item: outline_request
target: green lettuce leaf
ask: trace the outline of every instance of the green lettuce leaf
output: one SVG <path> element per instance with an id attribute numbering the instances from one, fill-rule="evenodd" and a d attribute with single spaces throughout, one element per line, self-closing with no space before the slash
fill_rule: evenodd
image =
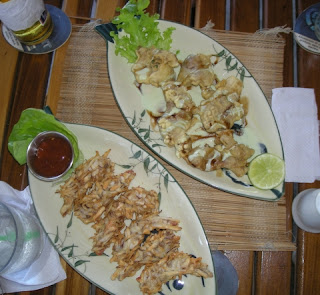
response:
<path id="1" fill-rule="evenodd" d="M 157 21 L 159 18 L 159 14 L 150 15 L 144 10 L 149 6 L 150 0 L 130 0 L 122 9 L 118 8 L 120 14 L 113 19 L 112 23 L 116 25 L 118 29 L 124 31 L 125 34 L 121 34 L 121 37 L 114 32 L 109 33 L 114 39 L 116 45 L 115 50 L 116 55 L 120 54 L 122 56 L 127 59 L 129 63 L 133 63 L 137 60 L 136 50 L 140 47 L 149 47 L 154 46 L 159 49 L 168 50 L 170 49 L 172 41 L 171 35 L 175 28 L 171 27 L 166 29 L 163 33 L 159 30 Z"/>
<path id="2" fill-rule="evenodd" d="M 16 161 L 21 165 L 25 164 L 27 160 L 26 158 L 27 150 L 28 146 L 35 136 L 41 132 L 46 131 L 56 131 L 61 133 L 68 137 L 68 138 L 72 144 L 74 151 L 74 163 L 78 163 L 79 158 L 81 153 L 78 146 L 78 141 L 76 136 L 63 124 L 60 121 L 56 120 L 54 116 L 45 112 L 44 110 L 30 108 L 23 111 L 18 122 L 14 126 L 8 140 L 8 148 L 10 152 L 13 156 Z"/>

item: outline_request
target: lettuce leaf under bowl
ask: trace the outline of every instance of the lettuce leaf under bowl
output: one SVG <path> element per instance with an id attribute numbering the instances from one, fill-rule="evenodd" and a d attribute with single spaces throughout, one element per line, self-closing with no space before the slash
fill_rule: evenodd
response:
<path id="1" fill-rule="evenodd" d="M 68 137 L 73 147 L 74 151 L 74 166 L 77 164 L 81 153 L 78 146 L 78 142 L 77 138 L 64 124 L 59 121 L 52 115 L 48 114 L 44 111 L 40 109 L 29 108 L 23 111 L 18 122 L 14 126 L 8 140 L 8 148 L 10 152 L 13 156 L 16 161 L 21 165 L 25 164 L 27 160 L 27 150 L 28 146 L 35 136 L 40 133 L 44 131 L 56 131 L 61 133 Z"/>
<path id="2" fill-rule="evenodd" d="M 116 25 L 118 30 L 124 32 L 124 34 L 119 35 L 114 32 L 109 33 L 114 39 L 116 47 L 116 54 L 119 54 L 128 60 L 129 63 L 133 63 L 137 60 L 136 50 L 140 47 L 149 47 L 153 46 L 159 49 L 169 50 L 171 46 L 172 40 L 171 36 L 173 31 L 176 28 L 170 27 L 163 32 L 159 30 L 157 21 L 159 18 L 158 14 L 149 15 L 145 10 L 151 2 L 148 0 L 130 0 L 122 9 L 118 8 L 120 14 L 113 19 L 112 23 Z"/>

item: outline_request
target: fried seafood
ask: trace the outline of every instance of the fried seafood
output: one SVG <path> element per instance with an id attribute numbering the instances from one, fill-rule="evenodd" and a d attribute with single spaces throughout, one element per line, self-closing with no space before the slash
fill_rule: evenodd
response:
<path id="1" fill-rule="evenodd" d="M 141 291 L 145 294 L 154 294 L 162 290 L 162 285 L 168 281 L 177 278 L 182 279 L 182 276 L 189 274 L 201 277 L 208 278 L 214 275 L 208 270 L 208 266 L 202 262 L 202 258 L 196 258 L 192 257 L 188 254 L 183 252 L 172 252 L 156 263 L 146 266 L 143 270 L 140 276 L 137 280 L 139 282 Z"/>
<path id="2" fill-rule="evenodd" d="M 215 132 L 222 129 L 231 129 L 235 122 L 242 119 L 245 115 L 246 111 L 242 103 L 239 101 L 242 88 L 242 82 L 236 78 L 231 76 L 217 85 L 217 90 L 211 99 L 202 101 L 199 110 L 200 115 L 204 126 L 207 131 L 211 133 Z"/>
<path id="3" fill-rule="evenodd" d="M 92 251 L 98 255 L 102 255 L 106 249 L 112 246 L 112 256 L 109 262 L 117 262 L 116 270 L 111 276 L 112 280 L 123 280 L 128 277 L 134 276 L 141 268 L 145 268 L 140 279 L 142 293 L 151 294 L 145 281 L 145 277 L 154 271 L 152 265 L 161 265 L 161 280 L 153 280 L 160 291 L 162 283 L 167 283 L 162 279 L 171 277 L 166 272 L 169 267 L 173 274 L 172 278 L 178 275 L 186 273 L 209 277 L 213 275 L 199 259 L 192 258 L 185 253 L 175 256 L 171 254 L 177 253 L 180 245 L 180 236 L 175 234 L 181 230 L 179 220 L 169 217 L 160 216 L 158 193 L 153 190 L 147 190 L 141 186 L 129 187 L 135 176 L 135 172 L 131 170 L 126 171 L 118 175 L 114 173 L 114 163 L 108 158 L 110 150 L 101 156 L 98 152 L 91 158 L 86 161 L 76 169 L 68 180 L 57 191 L 65 201 L 60 212 L 64 216 L 73 210 L 75 215 L 85 224 L 92 223 L 92 227 L 95 231 L 94 235 L 90 238 L 93 242 Z"/>
<path id="4" fill-rule="evenodd" d="M 126 192 L 132 180 L 135 176 L 135 174 L 131 169 L 119 175 L 112 175 L 106 179 L 104 179 L 101 181 L 96 181 L 91 188 L 86 194 L 75 199 L 74 204 L 74 211 L 76 216 L 85 223 L 95 222 L 99 217 L 103 214 L 107 207 L 109 203 L 113 202 L 113 198 L 121 193 Z"/>
<path id="5" fill-rule="evenodd" d="M 138 57 L 136 63 L 132 66 L 132 70 L 138 83 L 150 84 L 156 87 L 159 87 L 161 83 L 172 80 L 175 80 L 175 73 L 174 68 L 179 66 L 178 60 L 174 54 L 168 51 L 158 49 L 154 47 L 146 48 L 141 47 L 136 52 Z"/>
<path id="6" fill-rule="evenodd" d="M 182 229 L 178 225 L 180 221 L 175 219 L 166 217 L 161 217 L 157 215 L 152 215 L 142 219 L 133 220 L 129 226 L 127 226 L 121 238 L 117 240 L 113 246 L 112 258 L 109 260 L 112 262 L 116 262 L 125 261 L 133 255 L 143 241 L 145 236 L 149 234 L 154 230 L 158 230 L 165 229 L 176 231 L 180 231 Z"/>
<path id="7" fill-rule="evenodd" d="M 111 243 L 115 242 L 120 235 L 120 231 L 125 227 L 125 219 L 141 218 L 158 212 L 159 204 L 158 197 L 155 191 L 148 191 L 141 187 L 137 187 L 128 190 L 124 193 L 120 195 L 118 199 L 113 201 L 102 211 L 101 218 L 92 226 L 95 230 L 95 236 L 92 238 L 94 243 L 93 250 L 97 255 L 101 255 L 110 245 Z"/>
<path id="8" fill-rule="evenodd" d="M 169 253 L 175 251 L 179 248 L 180 242 L 180 237 L 175 235 L 174 231 L 170 230 L 162 230 L 155 233 L 151 233 L 132 256 L 125 260 L 118 261 L 118 265 L 115 272 L 111 277 L 112 280 L 118 279 L 120 281 L 127 277 L 130 277 L 135 275 L 137 271 L 145 265 L 150 265 L 148 264 L 154 263 L 165 257 Z"/>
<path id="9" fill-rule="evenodd" d="M 187 90 L 183 85 L 178 85 L 173 82 L 168 82 L 162 86 L 162 88 L 167 105 L 171 103 L 173 103 L 175 107 L 187 111 L 185 112 L 190 112 L 195 106 L 194 101 L 193 103 L 192 97 Z"/>
<path id="10" fill-rule="evenodd" d="M 175 147 L 176 151 L 177 158 L 184 158 L 189 151 L 191 147 L 191 142 L 189 137 L 186 132 L 190 128 L 191 118 L 190 113 L 189 113 L 182 110 L 176 113 L 170 113 L 162 117 L 158 121 L 159 131 L 162 136 L 164 143 L 170 147 Z"/>
<path id="11" fill-rule="evenodd" d="M 184 87 L 199 86 L 202 88 L 206 88 L 211 86 L 215 82 L 216 76 L 213 71 L 211 59 L 212 55 L 197 54 L 195 55 L 189 55 L 182 63 L 180 71 L 176 81 L 180 82 Z"/>
<path id="12" fill-rule="evenodd" d="M 221 174 L 221 169 L 229 169 L 239 177 L 247 174 L 248 159 L 254 154 L 254 150 L 244 145 L 239 145 L 234 138 L 233 126 L 246 126 L 246 116 L 248 112 L 248 99 L 241 95 L 243 87 L 242 81 L 232 76 L 219 81 L 214 73 L 211 59 L 212 55 L 198 54 L 188 56 L 181 64 L 179 73 L 176 80 L 171 78 L 153 85 L 162 89 L 163 97 L 166 104 L 166 110 L 157 115 L 154 119 L 165 144 L 170 147 L 174 147 L 176 156 L 183 159 L 190 165 L 203 171 L 218 171 L 217 175 Z M 132 67 L 139 69 L 150 62 L 146 62 L 154 49 L 140 48 L 138 54 L 147 53 Z M 196 87 L 200 88 L 202 99 L 198 101 L 192 97 L 190 90 Z M 241 136 L 243 133 L 237 131 L 237 135 Z"/>
<path id="13" fill-rule="evenodd" d="M 240 97 L 242 91 L 243 85 L 243 84 L 240 80 L 233 76 L 231 76 L 226 79 L 222 80 L 216 84 L 215 88 L 216 86 L 217 91 L 221 92 L 225 94 L 229 93 L 230 94 L 235 93 Z"/>
<path id="14" fill-rule="evenodd" d="M 236 176 L 240 177 L 246 174 L 248 170 L 247 164 L 247 160 L 254 154 L 254 150 L 242 144 L 236 144 L 229 150 L 231 155 L 224 160 L 216 161 L 213 164 L 213 170 L 224 168 L 231 170 Z"/>
<path id="15" fill-rule="evenodd" d="M 114 164 L 108 157 L 110 149 L 101 156 L 97 151 L 95 156 L 94 156 L 77 167 L 72 175 L 60 188 L 58 192 L 65 202 L 60 211 L 62 216 L 64 216 L 68 214 L 72 211 L 75 199 L 81 198 L 86 194 L 87 190 L 91 188 L 94 183 L 106 179 L 114 173 Z"/>
<path id="16" fill-rule="evenodd" d="M 95 234 L 91 239 L 93 240 L 93 244 L 92 251 L 98 255 L 102 255 L 107 248 L 113 243 L 115 242 L 120 234 L 120 231 L 124 228 L 125 224 L 124 221 L 126 220 L 122 217 L 118 217 L 117 214 L 113 212 L 102 218 L 91 227 L 95 229 Z"/>

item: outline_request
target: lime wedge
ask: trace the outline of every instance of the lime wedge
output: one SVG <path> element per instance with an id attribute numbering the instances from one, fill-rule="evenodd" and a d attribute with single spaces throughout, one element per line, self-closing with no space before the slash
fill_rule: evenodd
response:
<path id="1" fill-rule="evenodd" d="M 277 156 L 269 153 L 265 153 L 257 156 L 250 162 L 248 172 L 248 176 L 253 186 L 254 186 L 260 189 L 266 190 L 271 189 L 276 187 L 284 181 L 285 175 L 285 165 L 284 160 Z"/>

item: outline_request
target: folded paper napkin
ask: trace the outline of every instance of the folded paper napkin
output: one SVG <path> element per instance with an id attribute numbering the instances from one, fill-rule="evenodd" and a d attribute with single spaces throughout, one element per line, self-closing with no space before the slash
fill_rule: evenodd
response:
<path id="1" fill-rule="evenodd" d="M 60 263 L 59 255 L 53 247 L 47 237 L 45 237 L 44 249 L 38 259 L 33 262 L 28 268 L 12 274 L 6 274 L 0 275 L 0 290 L 4 293 L 9 293 L 35 290 L 43 288 L 54 284 L 65 279 L 66 278 L 66 274 Z M 35 214 L 31 197 L 29 187 L 22 191 L 15 190 L 5 182 L 0 181 L 0 201 L 12 207 L 20 210 L 29 214 Z"/>
<path id="2" fill-rule="evenodd" d="M 283 146 L 286 165 L 286 176 L 285 181 L 290 182 L 311 183 L 320 178 L 320 165 L 319 142 L 319 124 L 317 114 L 317 107 L 314 90 L 309 88 L 300 88 L 287 87 L 283 88 L 277 88 L 272 90 L 272 109 L 277 122 Z"/>

